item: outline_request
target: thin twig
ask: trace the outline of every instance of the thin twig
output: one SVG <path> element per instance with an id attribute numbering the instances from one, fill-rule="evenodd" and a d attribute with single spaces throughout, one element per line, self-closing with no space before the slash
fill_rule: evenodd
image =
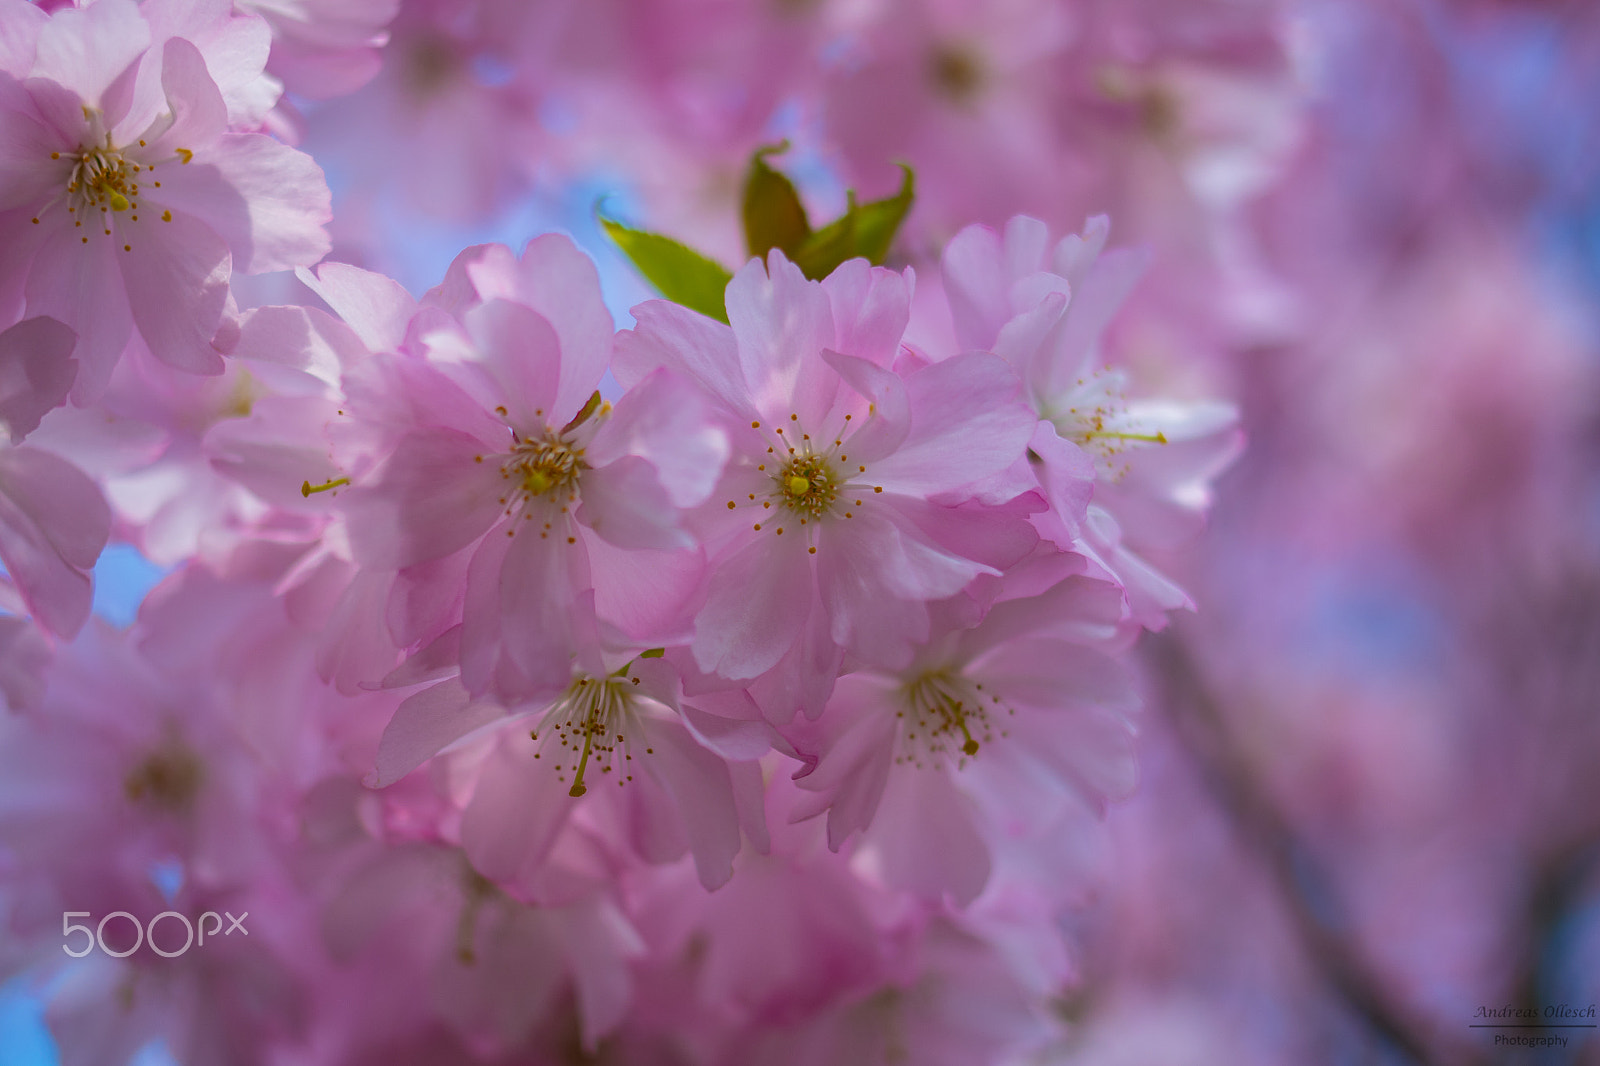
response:
<path id="1" fill-rule="evenodd" d="M 1480 1049 L 1452 1040 L 1447 1047 L 1422 1036 L 1424 1028 L 1349 937 L 1341 935 L 1328 879 L 1317 872 L 1317 863 L 1259 781 L 1235 741 L 1230 724 L 1203 679 L 1183 639 L 1170 631 L 1146 637 L 1143 648 L 1161 680 L 1165 706 L 1181 740 L 1194 758 L 1208 787 L 1270 872 L 1306 952 L 1331 989 L 1358 1018 L 1388 1045 L 1423 1066 L 1466 1066 L 1486 1061 Z M 1316 884 L 1319 896 L 1314 901 L 1307 889 Z"/>

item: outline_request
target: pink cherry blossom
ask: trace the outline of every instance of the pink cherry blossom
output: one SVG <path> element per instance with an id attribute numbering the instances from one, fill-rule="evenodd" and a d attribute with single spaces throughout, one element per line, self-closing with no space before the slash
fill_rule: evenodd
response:
<path id="1" fill-rule="evenodd" d="M 25 903 L 12 914 L 8 935 L 29 946 L 33 959 L 56 975 L 46 1012 L 65 1063 L 123 1061 L 143 1045 L 159 1038 L 186 1062 L 217 1065 L 248 1060 L 280 1042 L 291 1043 L 306 1021 L 304 946 L 313 934 L 307 902 L 293 889 L 274 838 L 284 824 L 285 772 L 316 768 L 299 762 L 298 702 L 313 674 L 305 640 L 281 644 L 285 631 L 280 608 L 266 587 L 225 586 L 200 574 L 172 582 L 129 632 L 115 632 L 98 619 L 58 653 L 45 675 L 44 693 L 25 714 L 1 722 L 0 849 L 18 861 L 4 875 L 5 890 Z M 121 910 L 144 922 L 170 909 L 196 921 L 205 910 L 247 915 L 248 936 L 218 937 L 204 948 L 163 957 L 146 948 L 121 959 L 98 953 L 75 965 L 61 955 L 62 911 L 85 911 L 97 917 Z M 108 945 L 132 941 L 127 926 L 106 927 Z M 183 936 L 172 920 L 159 933 L 170 951 Z"/>
<path id="2" fill-rule="evenodd" d="M 326 185 L 311 159 L 260 134 L 230 132 L 228 109 L 198 49 L 182 37 L 170 37 L 159 52 L 146 50 L 153 30 L 129 0 L 107 0 L 87 8 L 58 11 L 42 29 L 32 70 L 0 74 L 0 121 L 7 133 L 0 168 L 8 177 L 0 206 L 0 313 L 52 316 L 77 332 L 75 402 L 84 402 L 103 392 L 117 358 L 135 332 L 160 362 L 195 373 L 218 374 L 231 334 L 222 327 L 231 271 L 258 272 L 314 262 L 329 248 L 321 225 L 329 219 Z M 139 75 L 156 61 L 160 63 L 160 94 L 140 94 Z"/>
<path id="3" fill-rule="evenodd" d="M 765 830 L 760 807 L 761 773 L 753 760 L 767 749 L 760 727 L 744 731 L 722 754 L 693 729 L 696 720 L 713 724 L 708 715 L 682 702 L 676 672 L 663 662 L 637 658 L 614 671 L 577 671 L 566 692 L 531 719 L 533 728 L 505 730 L 482 767 L 462 820 L 461 841 L 475 868 L 520 898 L 537 899 L 557 893 L 563 877 L 548 868 L 569 817 L 578 817 L 576 800 L 596 792 L 582 807 L 584 821 L 606 827 L 605 836 L 626 840 L 641 859 L 662 864 L 692 853 L 700 882 L 709 890 L 727 884 L 744 834 L 764 848 Z M 421 712 L 436 722 L 440 711 L 407 701 L 385 734 L 385 746 L 418 729 Z M 383 771 L 386 750 L 380 746 L 379 765 Z"/>
<path id="4" fill-rule="evenodd" d="M 543 1036 L 565 1012 L 573 1015 L 574 1041 L 590 1050 L 625 1017 L 634 988 L 629 963 L 643 948 L 628 918 L 605 892 L 591 892 L 556 905 L 530 906 L 506 894 L 472 868 L 460 850 L 439 840 L 413 839 L 371 827 L 370 800 L 351 779 L 330 777 L 308 795 L 304 813 L 319 845 L 306 849 L 312 888 L 321 905 L 323 938 L 337 968 L 324 973 L 316 986 L 326 1007 L 316 1022 L 320 1044 L 331 1048 L 328 1062 L 370 1061 L 364 1056 L 387 1044 L 384 1061 L 432 1062 L 427 1049 L 452 1044 L 466 1060 L 500 1054 Z M 397 1058 L 396 1039 L 413 1058 Z"/>
<path id="5" fill-rule="evenodd" d="M 1021 403 L 1020 384 L 996 357 L 972 352 L 898 376 L 892 369 L 909 312 L 911 278 L 852 260 L 822 282 L 811 282 L 776 250 L 767 264 L 752 259 L 726 290 L 731 328 L 664 301 L 636 307 L 637 328 L 620 337 L 616 371 L 623 381 L 639 381 L 660 367 L 691 377 L 716 401 L 733 449 L 728 471 L 697 518 L 713 567 L 706 602 L 696 616 L 692 646 L 698 669 L 742 682 L 767 677 L 757 699 L 780 721 L 800 707 L 817 714 L 847 652 L 890 665 L 907 662 L 911 645 L 929 632 L 925 601 L 955 594 L 980 574 L 996 575 L 1032 548 L 1033 538 L 1017 529 L 1020 517 L 994 506 L 1023 496 L 1032 479 L 1013 476 L 1034 423 Z"/>
<path id="6" fill-rule="evenodd" d="M 841 679 L 822 717 L 816 723 L 795 723 L 785 733 L 808 764 L 796 782 L 813 797 L 798 807 L 797 818 L 827 812 L 829 845 L 837 849 L 857 830 L 864 834 L 858 851 L 888 882 L 935 901 L 947 895 L 960 905 L 970 904 L 985 888 L 997 852 L 1009 837 L 1027 839 L 1027 825 L 1055 824 L 1054 813 L 1124 796 L 1135 782 L 1128 712 L 1138 705 L 1129 680 L 1104 649 L 1117 643 L 1122 593 L 1113 585 L 1074 577 L 1039 596 L 1002 602 L 969 629 L 971 606 L 958 600 L 937 605 L 938 633 L 901 671 L 852 673 Z"/>
<path id="7" fill-rule="evenodd" d="M 676 612 L 699 585 L 704 560 L 678 514 L 705 499 L 720 472 L 726 445 L 699 412 L 703 405 L 689 385 L 665 373 L 653 375 L 612 405 L 598 391 L 611 349 L 612 328 L 592 264 L 567 240 L 552 236 L 532 242 L 519 261 L 504 248 L 466 253 L 434 300 L 454 304 L 460 318 L 429 305 L 411 321 L 405 354 L 378 355 L 347 374 L 344 410 L 358 437 L 386 442 L 381 463 L 339 496 L 354 560 L 366 570 L 396 574 L 388 622 L 398 647 L 432 639 L 459 622 L 461 679 L 476 695 L 492 690 L 509 699 L 559 692 L 571 681 L 571 657 L 597 619 L 636 640 L 673 627 Z M 336 491 L 349 475 L 327 485 Z"/>
<path id="8" fill-rule="evenodd" d="M 1039 221 L 1021 215 L 1008 222 L 1004 236 L 986 227 L 968 227 L 951 242 L 944 255 L 945 282 L 957 336 L 963 345 L 993 350 L 1013 365 L 1028 385 L 1029 400 L 1041 418 L 1032 445 L 1042 467 L 1041 480 L 1056 506 L 1053 517 L 1067 519 L 1052 535 L 1063 546 L 1089 554 L 1127 590 L 1132 616 L 1147 628 L 1162 628 L 1166 610 L 1190 605 L 1187 595 L 1141 556 L 1145 549 L 1168 549 L 1197 532 L 1209 500 L 1209 483 L 1237 454 L 1240 444 L 1235 412 L 1228 404 L 1129 399 L 1130 374 L 1106 361 L 1102 335 L 1143 269 L 1143 255 L 1123 249 L 1102 254 L 1110 229 L 1105 217 L 1091 218 L 1083 235 L 1069 235 L 1052 246 L 1048 229 Z M 1078 525 L 1074 520 L 1091 481 L 1093 498 Z"/>
<path id="9" fill-rule="evenodd" d="M 529 5 L 516 0 L 419 0 L 401 6 L 389 26 L 380 69 L 368 84 L 308 114 L 304 145 L 364 192 L 339 205 L 342 222 L 373 209 L 367 189 L 394 189 L 401 217 L 414 212 L 458 222 L 482 220 L 528 186 L 548 136 L 538 119 L 547 61 L 565 5 Z"/>

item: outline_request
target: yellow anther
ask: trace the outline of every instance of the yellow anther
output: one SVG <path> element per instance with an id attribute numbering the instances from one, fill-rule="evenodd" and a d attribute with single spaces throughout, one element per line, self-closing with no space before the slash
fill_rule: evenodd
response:
<path id="1" fill-rule="evenodd" d="M 304 481 L 301 489 L 303 497 L 308 498 L 311 494 L 330 490 L 337 487 L 351 484 L 349 478 L 339 478 L 314 486 L 308 481 Z"/>

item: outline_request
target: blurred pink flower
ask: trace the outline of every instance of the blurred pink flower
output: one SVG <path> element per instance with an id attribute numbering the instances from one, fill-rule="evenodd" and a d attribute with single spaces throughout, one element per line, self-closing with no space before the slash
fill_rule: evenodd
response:
<path id="1" fill-rule="evenodd" d="M 272 44 L 266 70 L 281 80 L 288 90 L 318 99 L 342 95 L 363 86 L 376 75 L 381 65 L 381 50 L 388 41 L 387 26 L 399 9 L 399 0 L 236 0 L 237 8 L 260 16 L 272 29 Z"/>

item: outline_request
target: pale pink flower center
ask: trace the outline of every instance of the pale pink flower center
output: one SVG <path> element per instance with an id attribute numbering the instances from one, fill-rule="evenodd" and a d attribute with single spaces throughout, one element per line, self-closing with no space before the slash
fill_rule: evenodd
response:
<path id="1" fill-rule="evenodd" d="M 868 468 L 861 464 L 851 464 L 842 435 L 820 450 L 799 424 L 797 415 L 791 415 L 791 426 L 774 428 L 778 443 L 767 448 L 766 455 L 759 458 L 756 469 L 770 480 L 772 488 L 764 493 L 747 493 L 745 500 L 731 499 L 726 502 L 730 511 L 743 506 L 760 508 L 759 520 L 753 522 L 753 531 L 782 535 L 790 526 L 815 528 L 822 519 L 832 517 L 852 518 L 866 503 L 867 496 L 884 490 L 863 480 Z M 752 422 L 752 428 L 761 429 L 761 422 Z M 808 551 L 817 552 L 814 542 Z M 847 425 L 853 416 L 845 415 Z"/>
<path id="2" fill-rule="evenodd" d="M 85 142 L 76 152 L 51 152 L 52 161 L 65 160 L 71 164 L 66 176 L 65 195 L 68 213 L 73 216 L 75 230 L 98 224 L 103 235 L 110 237 L 112 216 L 126 214 L 128 222 L 138 222 L 140 217 L 141 175 L 151 173 L 150 184 L 157 189 L 162 183 L 152 177 L 156 164 L 129 157 L 131 147 L 114 145 L 110 132 L 104 132 L 99 112 L 84 108 L 91 127 Z M 172 158 L 182 164 L 190 163 L 194 154 L 187 148 L 176 148 Z M 125 227 L 121 234 L 125 250 L 132 250 L 131 237 Z M 172 222 L 171 211 L 163 209 L 158 216 L 162 221 Z M 146 148 L 146 142 L 140 139 L 137 148 Z M 87 245 L 89 237 L 84 235 L 79 239 Z M 36 216 L 32 221 L 39 225 L 40 219 Z"/>
<path id="3" fill-rule="evenodd" d="M 1125 393 L 1126 375 L 1108 368 L 1080 379 L 1057 404 L 1059 412 L 1050 419 L 1064 438 L 1073 441 L 1092 455 L 1101 474 L 1114 480 L 1125 474 L 1128 468 L 1120 457 L 1131 448 L 1168 444 L 1168 438 L 1159 427 L 1147 425 L 1131 413 Z"/>
<path id="4" fill-rule="evenodd" d="M 637 701 L 629 685 L 638 685 L 637 678 L 609 677 L 604 679 L 582 676 L 573 681 L 567 692 L 550 707 L 538 728 L 529 734 L 537 741 L 542 729 L 545 737 L 535 758 L 553 755 L 558 780 L 565 782 L 570 772 L 572 780 L 569 795 L 577 798 L 588 792 L 584 777 L 597 765 L 602 775 L 615 773 L 619 787 L 634 778 L 625 765 L 633 760 L 632 745 L 627 739 L 628 733 L 639 734 Z M 646 747 L 645 754 L 653 754 L 653 749 Z"/>
<path id="5" fill-rule="evenodd" d="M 968 47 L 955 44 L 944 44 L 933 49 L 928 59 L 928 74 L 935 89 L 957 106 L 970 104 L 977 97 L 987 77 L 981 57 Z"/>
<path id="6" fill-rule="evenodd" d="M 518 480 L 522 492 L 529 498 L 548 496 L 554 501 L 565 494 L 569 502 L 576 500 L 576 491 L 582 471 L 588 467 L 583 459 L 584 449 L 555 433 L 547 432 L 541 439 L 519 441 L 501 470 L 507 477 Z"/>
<path id="7" fill-rule="evenodd" d="M 967 759 L 976 756 L 982 745 L 993 742 L 995 731 L 990 712 L 1004 708 L 1008 715 L 1015 713 L 996 696 L 985 692 L 984 686 L 956 673 L 943 670 L 931 670 L 918 675 L 901 686 L 897 694 L 900 709 L 895 713 L 901 724 L 901 751 L 895 758 L 896 764 L 909 764 L 920 768 L 927 764 L 942 765 L 953 757 L 958 768 L 964 766 Z"/>
<path id="8" fill-rule="evenodd" d="M 203 766 L 197 754 L 181 741 L 174 739 L 147 756 L 130 771 L 123 781 L 124 794 L 131 803 L 151 807 L 166 813 L 179 813 L 189 810 L 198 794 L 203 775 Z"/>

